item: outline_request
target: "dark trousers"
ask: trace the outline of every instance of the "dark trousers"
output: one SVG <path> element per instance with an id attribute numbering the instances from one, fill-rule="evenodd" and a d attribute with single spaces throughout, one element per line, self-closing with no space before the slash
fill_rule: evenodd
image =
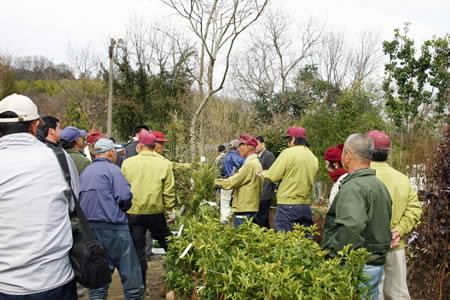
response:
<path id="1" fill-rule="evenodd" d="M 294 224 L 302 225 L 305 227 L 309 227 L 313 225 L 312 210 L 310 204 L 289 205 L 291 204 L 278 204 L 277 207 L 274 219 L 274 228 L 275 232 L 281 231 L 284 232 L 292 231 Z"/>
<path id="2" fill-rule="evenodd" d="M 270 210 L 271 200 L 260 200 L 259 210 L 256 215 L 255 219 L 255 223 L 261 227 L 265 227 L 270 230 L 269 218 L 269 214 Z"/>
<path id="3" fill-rule="evenodd" d="M 32 294 L 24 295 L 9 295 L 0 293 L 0 300 L 46 300 L 50 299 L 67 300 L 74 300 L 78 299 L 77 292 L 76 284 L 75 279 L 64 285 L 57 288 L 42 292 Z"/>
<path id="4" fill-rule="evenodd" d="M 167 241 L 167 237 L 171 236 L 172 234 L 167 224 L 164 213 L 158 214 L 140 215 L 127 214 L 130 231 L 134 244 L 141 268 L 143 282 L 146 287 L 146 279 L 147 263 L 145 251 L 146 245 L 146 234 L 147 230 L 150 231 L 152 237 L 157 240 L 162 248 L 167 251 L 168 247 Z"/>

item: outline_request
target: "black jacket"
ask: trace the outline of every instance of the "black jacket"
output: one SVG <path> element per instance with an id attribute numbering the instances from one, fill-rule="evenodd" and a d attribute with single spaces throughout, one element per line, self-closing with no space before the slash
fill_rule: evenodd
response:
<path id="1" fill-rule="evenodd" d="M 264 171 L 265 170 L 267 170 L 271 167 L 275 160 L 275 157 L 271 152 L 266 149 L 264 149 L 260 154 L 259 158 Z M 275 184 L 267 180 L 264 180 L 264 184 L 262 190 L 261 201 L 270 200 L 273 198 L 274 194 Z"/>

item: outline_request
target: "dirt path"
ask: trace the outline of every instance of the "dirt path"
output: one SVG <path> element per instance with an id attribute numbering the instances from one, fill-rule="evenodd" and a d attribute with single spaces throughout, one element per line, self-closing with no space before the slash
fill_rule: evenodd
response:
<path id="1" fill-rule="evenodd" d="M 150 295 L 146 295 L 143 299 L 150 300 L 155 300 L 166 299 L 160 296 L 160 290 L 161 286 L 164 282 L 164 277 L 165 271 L 163 267 L 164 259 L 166 258 L 162 258 L 157 260 L 148 261 L 147 280 L 147 286 L 150 290 Z M 124 298 L 122 287 L 119 276 L 117 270 L 113 274 L 112 284 L 110 286 L 108 293 L 108 300 L 120 300 Z M 78 299 L 82 300 L 88 300 L 87 291 L 85 296 Z"/>

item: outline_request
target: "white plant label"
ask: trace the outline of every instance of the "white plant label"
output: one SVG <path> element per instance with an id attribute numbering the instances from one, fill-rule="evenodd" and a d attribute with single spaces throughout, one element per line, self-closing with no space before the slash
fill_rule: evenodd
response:
<path id="1" fill-rule="evenodd" d="M 177 237 L 179 237 L 180 236 L 183 230 L 184 226 L 184 225 L 183 223 L 180 227 L 179 232 L 178 230 Z"/>
<path id="2" fill-rule="evenodd" d="M 189 243 L 189 244 L 180 256 L 179 258 L 181 259 L 182 258 L 186 255 L 192 246 L 192 243 Z"/>

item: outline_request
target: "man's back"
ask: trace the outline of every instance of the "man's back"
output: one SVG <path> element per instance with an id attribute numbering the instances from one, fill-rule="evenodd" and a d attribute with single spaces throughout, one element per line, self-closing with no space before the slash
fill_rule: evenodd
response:
<path id="1" fill-rule="evenodd" d="M 240 155 L 238 151 L 234 149 L 231 149 L 225 156 L 225 158 L 223 164 L 223 174 L 225 178 L 229 177 L 236 173 L 237 170 L 243 165 L 244 161 L 244 160 Z"/>
<path id="2" fill-rule="evenodd" d="M 408 177 L 391 167 L 385 162 L 371 162 L 371 168 L 376 169 L 376 175 L 386 186 L 392 198 L 392 211 L 391 228 L 395 229 L 399 232 L 400 236 L 404 236 L 410 232 L 420 218 L 422 209 L 416 193 Z M 401 240 L 399 246 L 394 249 L 395 250 L 403 248 L 405 244 L 404 240 Z"/>
<path id="3" fill-rule="evenodd" d="M 36 293 L 59 287 L 73 279 L 73 273 L 68 254 L 72 245 L 72 236 L 69 215 L 69 205 L 68 196 L 70 192 L 58 162 L 52 150 L 47 147 L 30 134 L 26 133 L 5 135 L 0 140 L 0 248 L 0 293 L 16 295 Z M 71 173 L 78 175 L 72 162 L 68 160 Z M 78 184 L 74 180 L 72 184 L 75 191 L 78 192 Z"/>
<path id="4" fill-rule="evenodd" d="M 310 204 L 312 201 L 312 188 L 318 168 L 318 160 L 310 150 L 305 146 L 295 146 L 284 150 L 280 154 L 280 155 L 270 168 L 264 174 L 265 178 L 275 183 L 279 183 L 277 198 L 277 204 Z"/>
<path id="5" fill-rule="evenodd" d="M 323 241 L 322 247 L 330 250 L 330 256 L 334 257 L 346 244 L 352 244 L 352 248 L 359 248 L 363 247 L 372 253 L 372 259 L 367 263 L 375 265 L 380 265 L 384 264 L 391 239 L 390 223 L 392 202 L 388 191 L 383 183 L 376 178 L 374 169 L 361 169 L 349 174 L 343 181 L 336 197 L 327 214 Z"/>
<path id="6" fill-rule="evenodd" d="M 131 191 L 133 194 L 133 205 L 127 213 L 132 214 L 153 214 L 162 213 L 165 206 L 168 210 L 175 206 L 174 184 L 174 179 L 171 162 L 162 158 L 158 153 L 150 151 L 143 151 L 137 155 L 124 161 L 122 167 L 122 172 L 131 185 Z"/>

